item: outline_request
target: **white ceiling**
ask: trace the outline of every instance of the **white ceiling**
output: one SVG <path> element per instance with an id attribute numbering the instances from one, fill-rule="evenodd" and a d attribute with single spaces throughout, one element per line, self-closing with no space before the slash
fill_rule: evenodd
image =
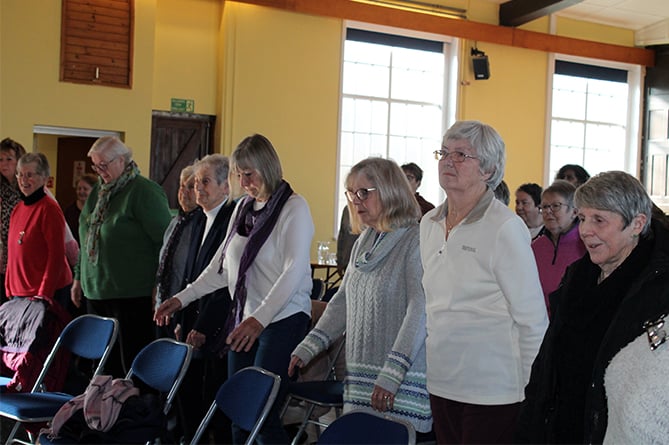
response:
<path id="1" fill-rule="evenodd" d="M 669 0 L 584 0 L 579 3 L 562 10 L 555 15 L 638 31 L 661 22 L 669 20 Z M 509 0 L 487 0 L 499 4 L 504 3 Z"/>

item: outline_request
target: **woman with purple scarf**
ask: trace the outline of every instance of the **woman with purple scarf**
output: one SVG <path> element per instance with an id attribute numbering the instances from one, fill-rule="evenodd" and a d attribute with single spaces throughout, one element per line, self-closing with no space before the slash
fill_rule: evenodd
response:
<path id="1" fill-rule="evenodd" d="M 288 380 L 287 371 L 291 353 L 304 337 L 309 327 L 311 309 L 310 294 L 312 285 L 310 265 L 310 248 L 314 232 L 313 222 L 305 199 L 294 193 L 289 184 L 282 179 L 282 168 L 277 154 L 269 139 L 257 134 L 244 139 L 232 153 L 231 161 L 248 196 L 240 201 L 232 217 L 228 235 L 209 265 L 196 280 L 157 309 L 154 318 L 158 325 L 165 325 L 173 313 L 214 290 L 228 286 L 233 297 L 233 309 L 226 323 L 227 336 L 221 336 L 226 342 L 219 347 L 222 354 L 228 349 L 229 375 L 247 366 L 260 366 L 281 376 L 283 382 Z M 289 439 L 280 422 L 279 412 L 284 394 L 282 390 L 258 438 L 259 443 L 288 443 Z M 233 426 L 233 443 L 243 443 L 246 438 L 244 432 Z"/>

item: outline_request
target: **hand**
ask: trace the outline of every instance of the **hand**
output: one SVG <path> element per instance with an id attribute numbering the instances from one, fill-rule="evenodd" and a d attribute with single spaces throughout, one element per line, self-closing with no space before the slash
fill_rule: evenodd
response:
<path id="1" fill-rule="evenodd" d="M 71 289 L 71 300 L 75 307 L 80 308 L 81 304 L 82 296 L 82 292 L 80 280 L 74 280 Z"/>
<path id="2" fill-rule="evenodd" d="M 196 349 L 199 349 L 205 344 L 206 340 L 206 335 L 202 333 L 195 330 L 191 330 L 188 335 L 185 342 L 191 345 Z"/>
<path id="3" fill-rule="evenodd" d="M 178 341 L 182 341 L 182 333 L 183 331 L 182 326 L 180 323 L 175 325 L 174 331 L 175 339 Z"/>
<path id="4" fill-rule="evenodd" d="M 372 393 L 371 400 L 372 407 L 379 412 L 383 412 L 392 410 L 394 403 L 394 394 L 384 389 L 377 385 L 375 385 Z"/>
<path id="5" fill-rule="evenodd" d="M 226 342 L 230 347 L 232 351 L 237 352 L 243 351 L 248 352 L 265 327 L 258 321 L 254 317 L 250 317 L 240 323 L 229 335 L 226 340 Z"/>
<path id="6" fill-rule="evenodd" d="M 156 310 L 153 318 L 158 326 L 165 326 L 169 324 L 169 320 L 173 313 L 181 309 L 181 302 L 177 298 L 173 297 L 163 302 Z"/>
<path id="7" fill-rule="evenodd" d="M 299 368 L 303 368 L 305 365 L 303 361 L 298 357 L 296 355 L 292 355 L 291 358 L 288 369 L 288 377 L 292 377 L 296 369 L 296 367 Z"/>

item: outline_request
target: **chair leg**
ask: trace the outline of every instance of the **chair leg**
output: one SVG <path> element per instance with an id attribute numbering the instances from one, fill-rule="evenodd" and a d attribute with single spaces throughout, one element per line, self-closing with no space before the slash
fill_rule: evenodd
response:
<path id="1" fill-rule="evenodd" d="M 12 444 L 20 426 L 20 422 L 15 422 L 13 427 L 10 433 L 7 438 L 7 440 L 4 445 L 10 445 Z"/>
<path id="2" fill-rule="evenodd" d="M 302 422 L 296 434 L 291 443 L 291 445 L 297 445 L 302 434 L 305 433 L 306 435 L 306 428 L 309 423 L 310 418 L 315 408 L 315 404 L 310 404 L 306 411 Z"/>

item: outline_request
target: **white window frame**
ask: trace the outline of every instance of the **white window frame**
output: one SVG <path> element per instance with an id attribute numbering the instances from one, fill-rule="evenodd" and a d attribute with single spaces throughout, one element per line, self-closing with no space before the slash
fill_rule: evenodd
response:
<path id="1" fill-rule="evenodd" d="M 342 108 L 343 98 L 344 54 L 348 27 L 369 31 L 436 41 L 444 43 L 444 62 L 446 69 L 444 73 L 444 83 L 442 103 L 442 122 L 441 135 L 456 121 L 456 113 L 458 105 L 457 83 L 459 66 L 460 63 L 458 59 L 460 40 L 449 36 L 416 31 L 355 21 L 343 21 L 342 28 L 340 75 L 339 105 L 340 109 L 337 136 L 337 152 L 336 183 L 334 201 L 335 208 L 333 225 L 334 229 L 333 238 L 337 238 L 342 208 L 339 208 L 340 196 L 343 196 L 345 173 L 340 170 L 341 146 Z M 440 201 L 433 204 L 437 205 L 442 202 L 445 194 L 440 188 Z M 424 170 L 428 168 L 436 168 L 436 164 L 421 166 Z"/>
<path id="2" fill-rule="evenodd" d="M 628 72 L 627 84 L 628 88 L 628 108 L 627 113 L 624 170 L 638 178 L 640 174 L 642 123 L 643 80 L 646 68 L 638 65 L 561 54 L 551 53 L 549 57 L 549 68 L 547 72 L 547 97 L 545 146 L 544 167 L 544 185 L 550 185 L 554 179 L 551 175 L 550 169 L 552 118 L 553 78 L 556 60 L 560 60 L 577 63 L 624 70 Z M 598 172 L 588 171 L 591 175 Z"/>

